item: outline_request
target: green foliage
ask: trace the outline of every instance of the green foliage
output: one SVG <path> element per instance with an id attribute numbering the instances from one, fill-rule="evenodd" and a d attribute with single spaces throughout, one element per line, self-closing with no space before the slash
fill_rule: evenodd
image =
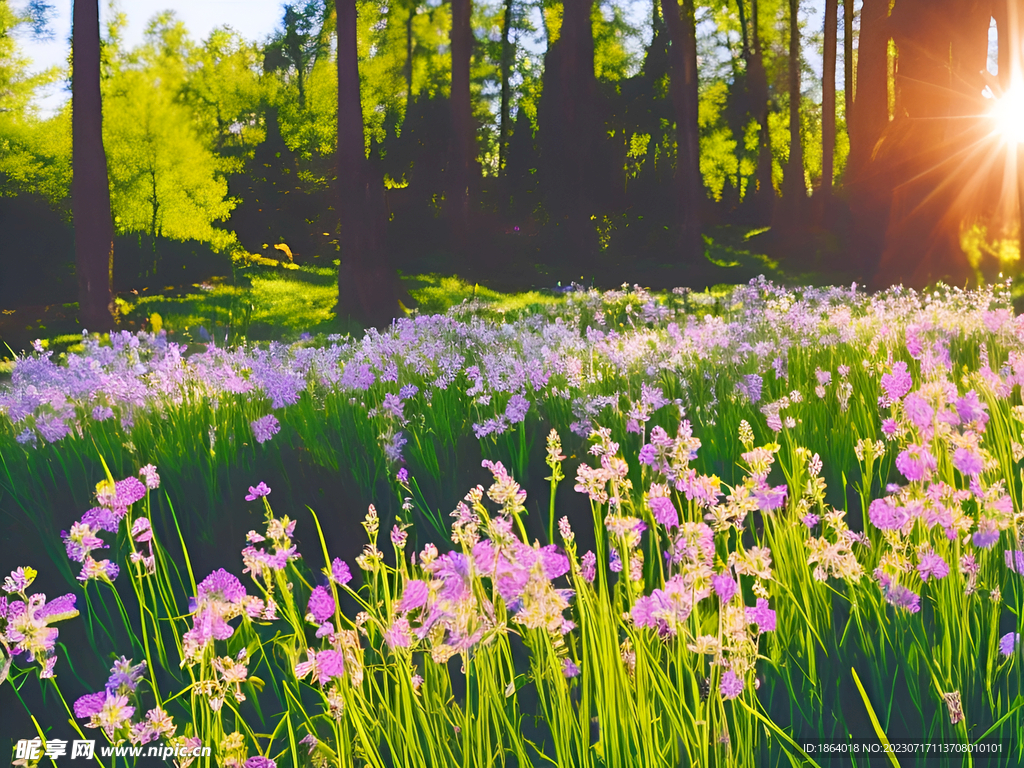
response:
<path id="1" fill-rule="evenodd" d="M 136 232 L 182 240 L 192 239 L 211 243 L 216 247 L 226 247 L 234 237 L 213 224 L 226 218 L 235 204 L 228 196 L 223 164 L 194 127 L 192 110 L 181 96 L 196 61 L 196 50 L 181 22 L 168 12 L 150 21 L 143 46 L 129 53 L 120 52 L 112 62 L 110 75 L 104 82 L 104 142 L 107 154 L 112 207 L 118 232 Z"/>

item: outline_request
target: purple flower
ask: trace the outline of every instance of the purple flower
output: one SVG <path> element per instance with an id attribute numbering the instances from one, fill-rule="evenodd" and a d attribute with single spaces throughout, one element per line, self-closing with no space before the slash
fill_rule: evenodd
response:
<path id="1" fill-rule="evenodd" d="M 309 599 L 307 607 L 308 613 L 312 615 L 316 623 L 320 624 L 326 621 L 334 615 L 335 611 L 335 602 L 330 592 L 324 586 L 317 586 L 312 592 Z"/>
<path id="2" fill-rule="evenodd" d="M 1005 562 L 1008 569 L 1019 574 L 1024 574 L 1024 551 L 1014 550 L 1006 550 L 1004 553 Z"/>
<path id="3" fill-rule="evenodd" d="M 869 519 L 877 528 L 885 530 L 897 530 L 902 528 L 910 518 L 905 508 L 897 506 L 897 498 L 892 496 L 874 500 L 869 507 Z"/>
<path id="4" fill-rule="evenodd" d="M 271 492 L 271 489 L 262 481 L 255 487 L 249 486 L 249 494 L 245 498 L 246 501 L 253 501 L 260 497 L 268 496 Z"/>
<path id="5" fill-rule="evenodd" d="M 894 402 L 903 398 L 910 390 L 913 384 L 912 378 L 908 371 L 906 362 L 899 361 L 893 364 L 891 373 L 884 374 L 881 378 L 881 385 L 886 395 L 890 402 Z"/>
<path id="6" fill-rule="evenodd" d="M 276 768 L 276 762 L 270 758 L 256 755 L 247 759 L 244 764 L 244 768 Z"/>
<path id="7" fill-rule="evenodd" d="M 215 601 L 237 604 L 246 596 L 246 591 L 239 579 L 222 568 L 215 571 L 208 576 L 197 586 L 197 598 L 200 603 L 209 603 Z"/>
<path id="8" fill-rule="evenodd" d="M 424 606 L 428 600 L 429 590 L 427 583 L 421 580 L 411 580 L 407 582 L 401 599 L 397 607 L 400 612 L 407 612 Z"/>
<path id="9" fill-rule="evenodd" d="M 981 473 L 983 469 L 983 462 L 982 458 L 976 451 L 963 447 L 955 449 L 952 462 L 954 467 L 964 475 L 975 476 Z"/>
<path id="10" fill-rule="evenodd" d="M 398 470 L 396 477 L 397 481 L 401 484 L 407 484 L 409 479 L 409 473 L 407 468 L 403 467 Z"/>
<path id="11" fill-rule="evenodd" d="M 898 430 L 898 425 L 895 419 L 891 418 L 888 418 L 882 421 L 882 432 L 886 437 L 891 438 Z"/>
<path id="12" fill-rule="evenodd" d="M 280 424 L 277 418 L 272 414 L 267 415 L 250 423 L 253 431 L 254 437 L 260 445 L 268 441 L 280 431 Z"/>
<path id="13" fill-rule="evenodd" d="M 723 573 L 712 576 L 711 581 L 713 587 L 720 600 L 723 604 L 729 602 L 736 593 L 738 589 L 738 585 L 728 572 Z"/>
<path id="14" fill-rule="evenodd" d="M 760 401 L 762 394 L 762 388 L 763 382 L 761 377 L 757 374 L 749 374 L 742 377 L 736 386 L 737 391 L 747 399 L 750 404 L 755 404 Z"/>
<path id="15" fill-rule="evenodd" d="M 1020 641 L 1020 633 L 1010 632 L 1003 636 L 999 642 L 999 648 L 1000 652 L 1004 657 L 1008 657 L 1013 654 Z"/>
<path id="16" fill-rule="evenodd" d="M 785 503 L 787 488 L 784 484 L 771 488 L 765 486 L 754 491 L 754 496 L 758 503 L 759 509 L 764 512 L 774 511 L 782 507 Z"/>
<path id="17" fill-rule="evenodd" d="M 73 706 L 74 715 L 78 719 L 87 719 L 98 713 L 102 710 L 107 697 L 106 691 L 101 691 L 95 693 L 87 694 L 76 700 Z"/>
<path id="18" fill-rule="evenodd" d="M 960 418 L 965 424 L 975 422 L 979 423 L 983 427 L 987 422 L 989 417 L 986 411 L 988 406 L 980 401 L 976 392 L 972 389 L 955 402 L 955 407 Z"/>
<path id="19" fill-rule="evenodd" d="M 351 572 L 347 564 L 339 558 L 335 558 L 332 562 L 330 576 L 331 580 L 340 586 L 346 585 L 352 578 Z"/>
<path id="20" fill-rule="evenodd" d="M 107 692 L 113 695 L 125 695 L 129 692 L 134 692 L 147 667 L 147 662 L 144 660 L 133 667 L 130 660 L 123 656 L 115 662 L 105 687 Z"/>
<path id="21" fill-rule="evenodd" d="M 581 557 L 581 575 L 586 582 L 592 583 L 596 576 L 596 556 L 592 551 L 588 551 Z"/>
<path id="22" fill-rule="evenodd" d="M 344 673 L 344 655 L 340 652 L 332 650 L 326 650 L 317 655 L 317 660 L 320 671 L 320 678 L 322 683 L 325 682 L 325 677 L 328 679 L 336 677 L 341 677 Z"/>
<path id="23" fill-rule="evenodd" d="M 565 658 L 563 661 L 563 675 L 568 679 L 576 677 L 581 673 L 580 667 L 569 658 Z"/>
<path id="24" fill-rule="evenodd" d="M 760 632 L 767 632 L 776 630 L 776 612 L 769 608 L 769 604 L 767 600 L 763 598 L 758 598 L 755 607 L 746 607 L 746 617 L 748 622 L 756 624 Z"/>
<path id="25" fill-rule="evenodd" d="M 896 457 L 896 468 L 910 481 L 922 481 L 928 478 L 937 467 L 937 459 L 923 446 L 911 444 Z"/>
<path id="26" fill-rule="evenodd" d="M 153 490 L 159 488 L 160 484 L 160 478 L 157 472 L 156 467 L 152 464 L 148 464 L 138 470 L 143 479 L 148 490 Z"/>
<path id="27" fill-rule="evenodd" d="M 898 585 L 887 588 L 883 587 L 883 593 L 886 601 L 898 608 L 902 608 L 911 613 L 917 613 L 920 609 L 920 596 L 903 586 Z"/>
<path id="28" fill-rule="evenodd" d="M 978 529 L 973 535 L 973 542 L 976 547 L 986 549 L 992 546 L 998 541 L 1000 534 L 996 521 L 990 518 L 982 518 L 979 522 Z"/>
<path id="29" fill-rule="evenodd" d="M 530 407 L 530 403 L 526 398 L 519 394 L 515 394 L 510 399 L 506 407 L 505 413 L 505 417 L 511 424 L 519 423 L 525 420 L 526 414 Z"/>
<path id="30" fill-rule="evenodd" d="M 802 522 L 808 529 L 812 528 L 820 522 L 820 516 L 814 513 L 808 513 L 802 518 Z"/>
<path id="31" fill-rule="evenodd" d="M 744 688 L 744 683 L 731 669 L 723 674 L 720 684 L 720 692 L 723 698 L 728 700 L 737 698 L 742 692 Z"/>
<path id="32" fill-rule="evenodd" d="M 933 552 L 927 552 L 920 557 L 917 568 L 922 581 L 926 581 L 930 578 L 940 579 L 945 577 L 949 572 L 949 567 L 942 557 Z"/>
<path id="33" fill-rule="evenodd" d="M 907 396 L 904 402 L 904 409 L 907 416 L 914 425 L 920 430 L 926 430 L 931 427 L 934 417 L 934 409 L 922 396 L 915 392 Z"/>
<path id="34" fill-rule="evenodd" d="M 670 498 L 663 496 L 656 496 L 649 499 L 649 504 L 655 519 L 657 522 L 667 527 L 678 527 L 679 523 L 678 513 L 673 504 Z"/>

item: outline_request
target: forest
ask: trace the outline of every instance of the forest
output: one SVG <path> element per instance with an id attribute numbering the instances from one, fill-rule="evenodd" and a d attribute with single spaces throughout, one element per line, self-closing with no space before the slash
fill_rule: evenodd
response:
<path id="1" fill-rule="evenodd" d="M 983 282 L 1012 271 L 1019 258 L 1016 147 L 993 114 L 1021 115 L 1012 79 L 1016 7 L 999 1 L 827 0 L 822 9 L 793 0 L 631 3 L 589 0 L 426 3 L 313 0 L 283 6 L 277 32 L 267 41 L 244 40 L 226 24 L 197 41 L 170 10 L 148 20 L 143 44 L 129 49 L 123 41 L 124 11 L 100 30 L 97 3 L 76 3 L 71 54 L 83 65 L 36 72 L 18 49 L 21 36 L 46 32 L 46 3 L 3 0 L 0 9 L 0 304 L 5 307 L 75 302 L 86 326 L 115 322 L 117 294 L 229 275 L 232 264 L 261 258 L 338 268 L 341 314 L 379 325 L 413 302 L 395 276 L 438 271 L 520 288 L 571 284 L 709 285 L 720 282 L 731 251 L 746 249 L 794 274 L 827 275 L 873 285 Z M 68 82 L 73 95 L 56 113 L 42 116 L 33 98 L 40 86 Z M 807 10 L 823 10 L 824 25 L 808 28 Z"/>

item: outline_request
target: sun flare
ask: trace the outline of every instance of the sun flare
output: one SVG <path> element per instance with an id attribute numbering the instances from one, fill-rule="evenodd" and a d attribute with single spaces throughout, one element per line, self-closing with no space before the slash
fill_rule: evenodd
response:
<path id="1" fill-rule="evenodd" d="M 996 125 L 996 130 L 1009 143 L 1024 144 L 1024 86 L 1014 85 L 1000 97 L 996 98 L 991 113 Z"/>

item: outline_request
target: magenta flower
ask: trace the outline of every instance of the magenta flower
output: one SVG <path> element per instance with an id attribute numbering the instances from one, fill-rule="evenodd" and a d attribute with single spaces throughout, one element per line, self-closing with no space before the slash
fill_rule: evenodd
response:
<path id="1" fill-rule="evenodd" d="M 266 757 L 257 755 L 247 759 L 244 764 L 244 768 L 276 768 L 276 763 L 273 759 Z"/>
<path id="2" fill-rule="evenodd" d="M 73 706 L 73 710 L 74 714 L 77 719 L 87 719 L 100 712 L 102 709 L 107 697 L 106 690 L 82 696 L 76 700 Z"/>
<path id="3" fill-rule="evenodd" d="M 937 459 L 923 446 L 911 444 L 896 457 L 896 467 L 910 482 L 926 480 L 937 467 Z"/>
<path id="4" fill-rule="evenodd" d="M 310 615 L 312 615 L 317 624 L 321 624 L 334 616 L 335 610 L 335 602 L 330 592 L 322 586 L 317 586 L 312 592 L 308 601 L 307 610 Z"/>
<path id="5" fill-rule="evenodd" d="M 742 692 L 744 688 L 744 683 L 732 670 L 728 670 L 723 675 L 720 684 L 720 692 L 723 698 L 729 700 L 737 698 Z"/>
<path id="6" fill-rule="evenodd" d="M 765 486 L 754 491 L 754 498 L 757 500 L 759 509 L 763 512 L 767 512 L 777 510 L 784 506 L 787 492 L 787 488 L 784 484 L 772 488 Z"/>
<path id="7" fill-rule="evenodd" d="M 339 558 L 335 558 L 332 562 L 330 576 L 331 580 L 339 586 L 343 586 L 350 582 L 352 578 L 351 572 L 349 566 Z"/>
<path id="8" fill-rule="evenodd" d="M 720 600 L 723 604 L 729 602 L 736 593 L 738 589 L 738 585 L 728 572 L 723 573 L 712 576 L 711 581 L 713 587 Z"/>
<path id="9" fill-rule="evenodd" d="M 147 489 L 152 490 L 159 488 L 160 484 L 160 478 L 157 472 L 156 467 L 152 464 L 148 464 L 139 469 L 139 475 L 143 477 Z"/>
<path id="10" fill-rule="evenodd" d="M 884 374 L 881 378 L 881 385 L 886 395 L 890 402 L 894 402 L 903 398 L 910 390 L 913 384 L 912 378 L 908 371 L 906 362 L 899 361 L 893 364 L 891 373 Z"/>
<path id="11" fill-rule="evenodd" d="M 981 456 L 975 451 L 964 447 L 960 447 L 955 450 L 952 462 L 954 467 L 964 475 L 975 476 L 981 473 L 983 469 L 984 463 Z"/>
<path id="12" fill-rule="evenodd" d="M 869 507 L 869 519 L 877 528 L 885 530 L 897 530 L 902 528 L 910 518 L 905 508 L 897 506 L 897 498 L 892 496 L 874 500 Z"/>
<path id="13" fill-rule="evenodd" d="M 820 516 L 814 513 L 807 513 L 801 520 L 804 525 L 809 529 L 813 528 L 816 525 L 820 522 Z"/>
<path id="14" fill-rule="evenodd" d="M 581 557 L 581 575 L 586 582 L 592 583 L 596 576 L 596 556 L 592 551 L 588 551 Z"/>
<path id="15" fill-rule="evenodd" d="M 1000 534 L 996 521 L 990 518 L 982 518 L 979 522 L 978 529 L 973 535 L 973 542 L 976 547 L 986 549 L 992 546 L 999 540 Z"/>
<path id="16" fill-rule="evenodd" d="M 678 513 L 673 504 L 670 498 L 663 496 L 657 496 L 649 498 L 649 504 L 656 522 L 667 527 L 678 527 L 679 523 Z"/>
<path id="17" fill-rule="evenodd" d="M 1004 553 L 1005 562 L 1008 569 L 1019 574 L 1024 574 L 1024 551 L 1014 550 L 1006 550 Z"/>
<path id="18" fill-rule="evenodd" d="M 902 608 L 911 613 L 917 613 L 920 609 L 920 596 L 903 586 L 897 585 L 886 588 L 883 586 L 883 593 L 886 601 L 898 608 Z"/>
<path id="19" fill-rule="evenodd" d="M 406 612 L 411 611 L 426 605 L 429 594 L 429 588 L 426 582 L 419 580 L 411 580 L 407 582 L 402 597 L 397 606 L 397 610 L 401 612 Z"/>
<path id="20" fill-rule="evenodd" d="M 979 400 L 977 393 L 972 389 L 954 403 L 960 419 L 966 424 L 971 423 L 976 423 L 983 429 L 989 418 L 988 414 L 986 413 L 987 405 Z"/>
<path id="21" fill-rule="evenodd" d="M 933 552 L 928 552 L 920 556 L 917 569 L 922 581 L 926 581 L 930 578 L 940 579 L 945 577 L 949 572 L 949 566 L 942 557 Z"/>
<path id="22" fill-rule="evenodd" d="M 934 417 L 934 409 L 922 396 L 915 392 L 907 396 L 904 402 L 904 410 L 909 420 L 920 430 L 928 430 L 932 425 Z"/>
<path id="23" fill-rule="evenodd" d="M 262 481 L 255 487 L 249 487 L 249 494 L 245 498 L 246 501 L 254 501 L 258 498 L 267 496 L 271 493 L 271 489 Z"/>
<path id="24" fill-rule="evenodd" d="M 581 671 L 580 667 L 569 658 L 565 658 L 563 661 L 563 675 L 568 679 L 576 677 L 580 675 Z"/>
<path id="25" fill-rule="evenodd" d="M 755 607 L 746 607 L 746 614 L 747 621 L 758 626 L 759 631 L 764 632 L 775 631 L 776 627 L 776 612 L 769 608 L 769 604 L 767 600 L 763 598 L 758 598 Z"/>

